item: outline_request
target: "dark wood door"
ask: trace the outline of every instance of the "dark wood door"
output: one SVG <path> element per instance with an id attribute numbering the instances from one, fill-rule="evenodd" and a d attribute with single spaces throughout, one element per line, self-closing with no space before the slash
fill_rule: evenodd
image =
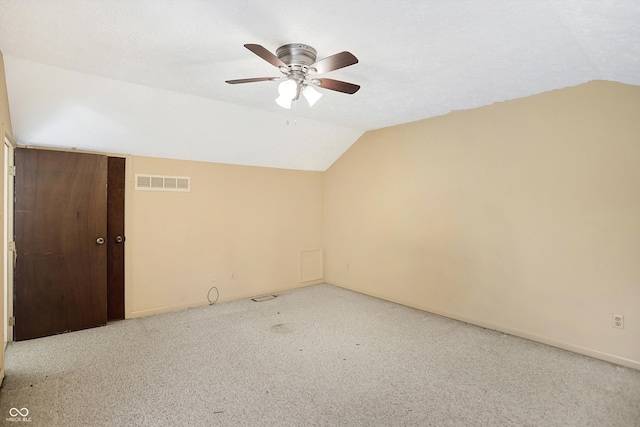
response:
<path id="1" fill-rule="evenodd" d="M 107 317 L 108 321 L 124 319 L 125 315 L 124 294 L 124 242 L 125 238 L 124 233 L 125 158 L 108 157 L 107 230 Z"/>
<path id="2" fill-rule="evenodd" d="M 15 237 L 17 255 L 15 270 L 14 303 L 14 339 L 21 340 L 40 337 L 102 325 L 107 322 L 107 244 L 100 244 L 100 238 L 107 240 L 107 156 L 29 149 L 15 149 L 16 172 Z"/>

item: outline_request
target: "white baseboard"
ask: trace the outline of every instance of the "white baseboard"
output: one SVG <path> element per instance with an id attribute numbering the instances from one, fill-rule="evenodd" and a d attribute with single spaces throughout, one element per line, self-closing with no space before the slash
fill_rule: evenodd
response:
<path id="1" fill-rule="evenodd" d="M 158 314 L 182 310 L 184 309 L 208 305 L 207 301 L 198 300 L 190 303 L 171 305 L 132 311 L 127 318 L 138 318 Z M 221 295 L 217 303 L 225 302 L 247 298 L 265 294 L 285 291 L 314 285 L 325 282 L 322 280 L 317 280 L 308 282 L 301 283 L 296 286 L 283 287 L 267 290 L 258 294 L 251 292 L 236 294 L 231 297 L 225 297 Z"/>
<path id="2" fill-rule="evenodd" d="M 381 299 L 410 307 L 457 320 L 485 328 L 502 332 L 548 345 L 576 353 L 581 354 L 609 362 L 634 369 L 640 370 L 640 361 L 635 360 L 566 342 L 560 341 L 552 338 L 529 332 L 468 317 L 446 312 L 421 304 L 413 304 L 398 300 L 388 298 L 382 295 L 343 285 L 335 284 L 336 286 Z"/>

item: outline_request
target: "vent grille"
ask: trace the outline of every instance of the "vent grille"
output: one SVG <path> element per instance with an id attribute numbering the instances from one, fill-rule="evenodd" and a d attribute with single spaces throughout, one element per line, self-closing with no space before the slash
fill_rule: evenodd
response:
<path id="1" fill-rule="evenodd" d="M 169 191 L 190 192 L 190 177 L 166 176 L 158 175 L 136 174 L 135 177 L 135 190 L 160 191 Z"/>

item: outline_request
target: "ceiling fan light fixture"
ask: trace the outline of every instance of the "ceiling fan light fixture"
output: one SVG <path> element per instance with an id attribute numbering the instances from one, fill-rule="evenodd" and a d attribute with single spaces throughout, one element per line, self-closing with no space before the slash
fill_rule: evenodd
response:
<path id="1" fill-rule="evenodd" d="M 284 108 L 289 109 L 291 108 L 292 101 L 296 98 L 298 87 L 297 82 L 291 79 L 287 79 L 280 83 L 278 87 L 279 97 L 275 100 L 277 104 Z"/>
<path id="2" fill-rule="evenodd" d="M 287 109 L 291 109 L 292 100 L 281 96 L 277 98 L 276 97 L 275 102 L 282 107 Z"/>
<path id="3" fill-rule="evenodd" d="M 322 93 L 321 93 L 311 86 L 306 85 L 302 92 L 302 93 L 305 98 L 307 101 L 310 107 L 313 107 L 318 100 L 322 97 Z"/>

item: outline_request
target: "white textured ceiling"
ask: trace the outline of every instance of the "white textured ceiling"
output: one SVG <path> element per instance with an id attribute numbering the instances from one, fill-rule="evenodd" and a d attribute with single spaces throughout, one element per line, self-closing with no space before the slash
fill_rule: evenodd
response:
<path id="1" fill-rule="evenodd" d="M 577 0 L 317 0 L 224 1 L 220 0 L 0 0 L 0 49 L 4 54 L 14 134 L 18 143 L 229 163 L 325 171 L 363 132 L 584 83 L 591 80 L 610 80 L 640 86 L 640 4 L 637 0 L 605 1 Z M 241 85 L 224 84 L 229 79 L 280 75 L 277 69 L 242 47 L 246 43 L 260 44 L 273 52 L 281 45 L 294 42 L 312 45 L 320 58 L 348 49 L 361 63 L 326 75 L 363 86 L 354 96 L 323 90 L 324 96 L 311 110 L 302 101 L 289 113 L 274 104 L 278 83 L 266 82 Z"/>

